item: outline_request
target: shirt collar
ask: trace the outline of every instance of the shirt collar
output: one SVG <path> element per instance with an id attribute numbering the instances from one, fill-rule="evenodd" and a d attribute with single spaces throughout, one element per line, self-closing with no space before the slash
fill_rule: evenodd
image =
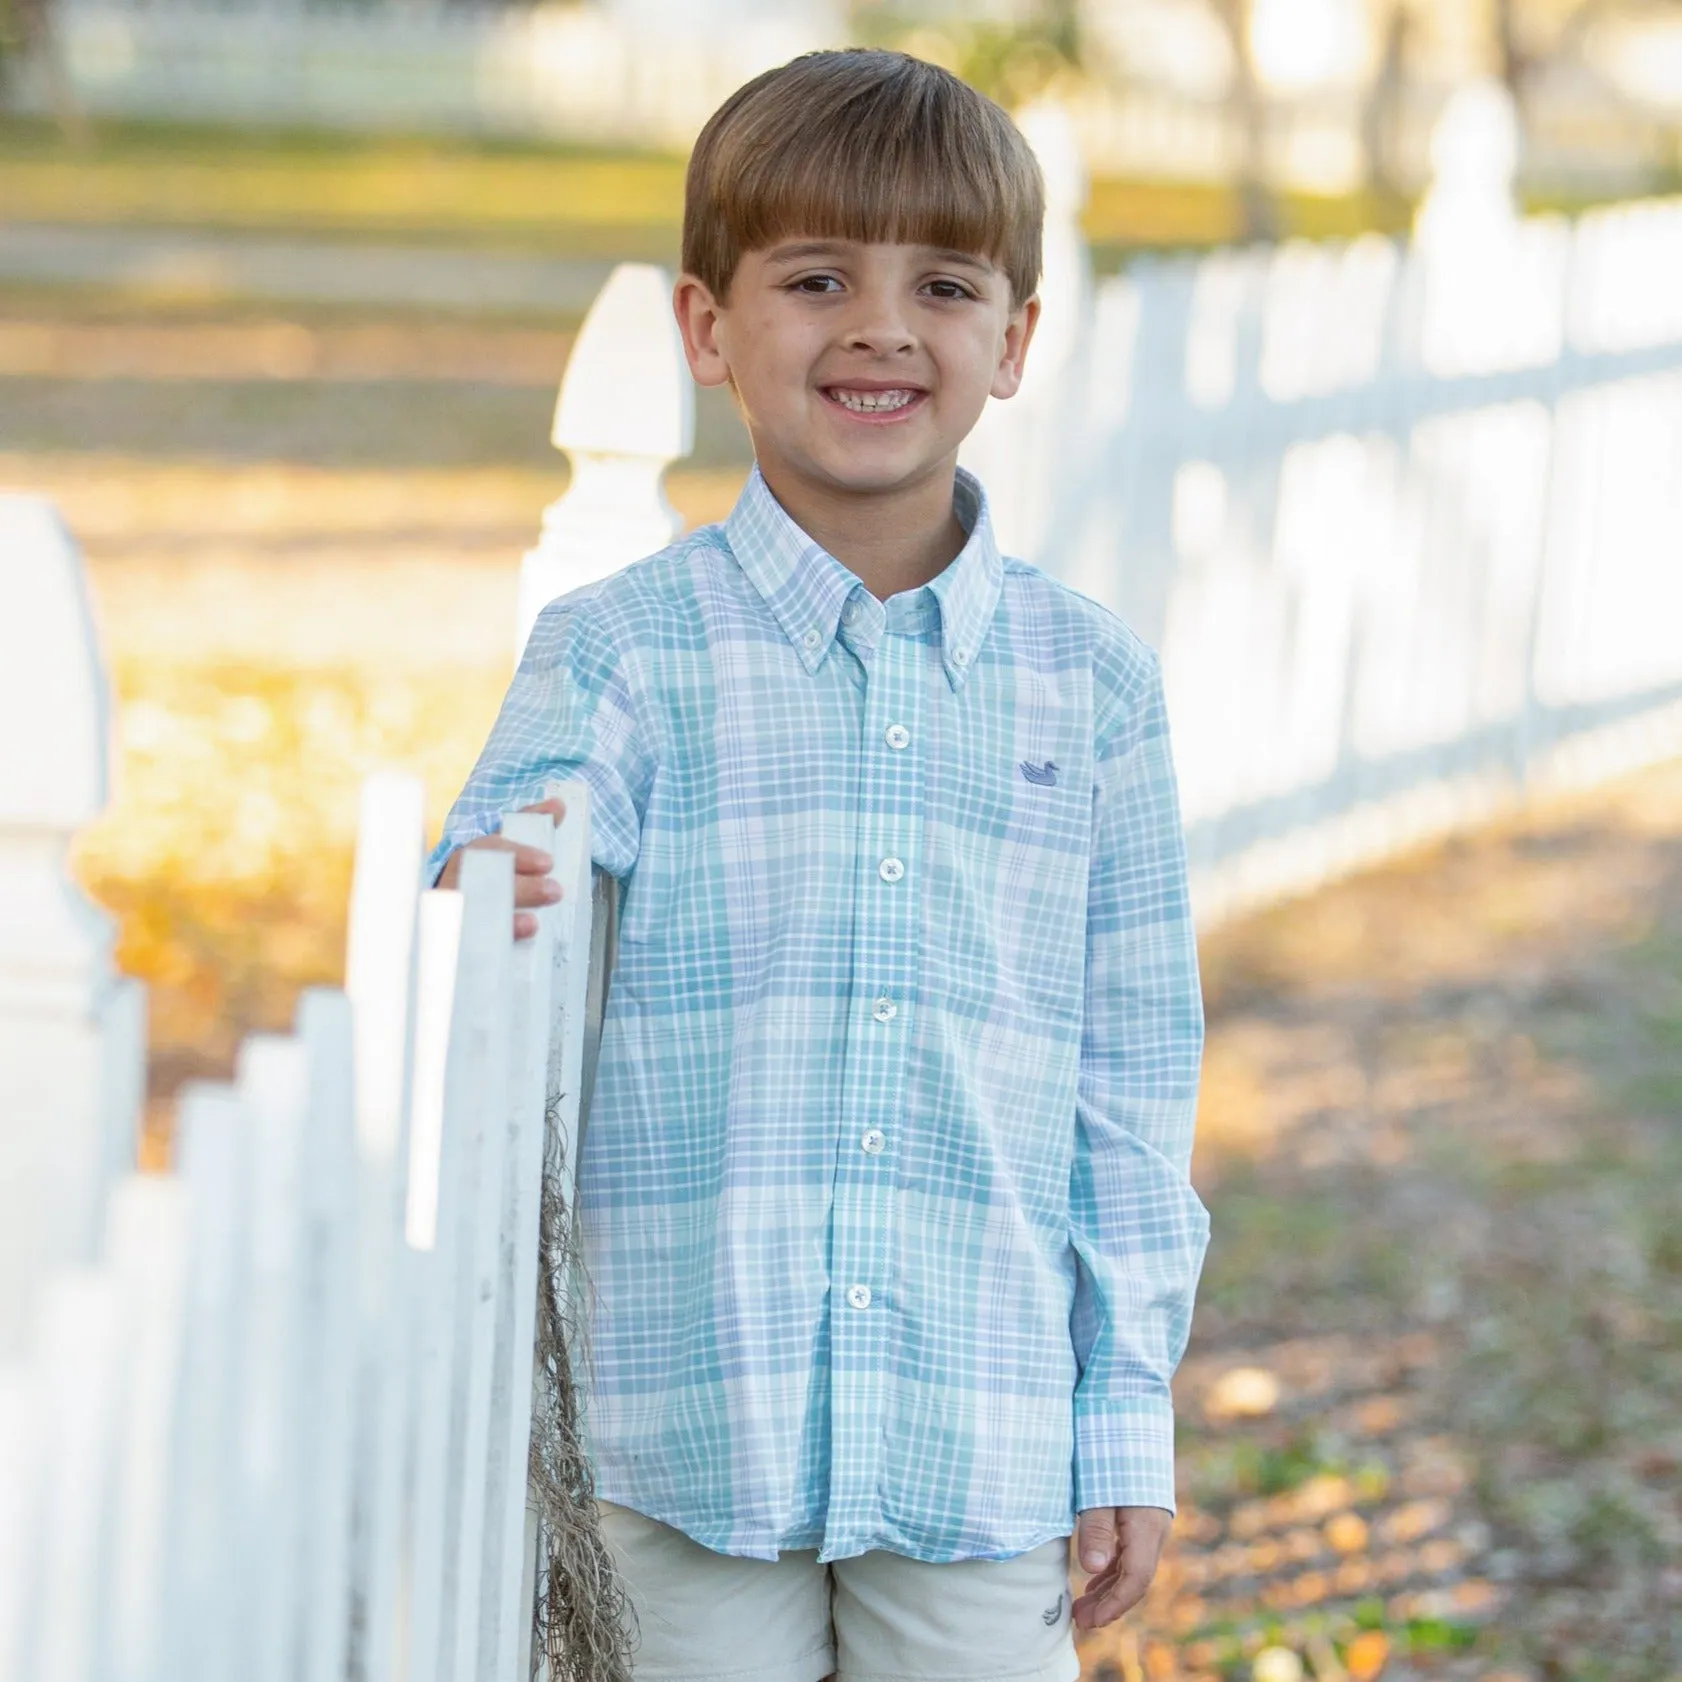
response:
<path id="1" fill-rule="evenodd" d="M 810 674 L 821 666 L 837 633 L 842 610 L 854 592 L 868 596 L 860 579 L 807 535 L 784 510 L 755 466 L 725 526 L 725 536 L 736 560 L 765 601 Z M 991 622 L 1002 586 L 1003 564 L 992 531 L 985 494 L 977 478 L 960 467 L 956 477 L 954 511 L 969 536 L 962 550 L 937 577 L 922 587 L 938 602 L 943 665 L 952 690 L 960 690 L 973 666 Z M 880 605 L 871 610 L 871 623 L 878 628 L 884 620 Z"/>

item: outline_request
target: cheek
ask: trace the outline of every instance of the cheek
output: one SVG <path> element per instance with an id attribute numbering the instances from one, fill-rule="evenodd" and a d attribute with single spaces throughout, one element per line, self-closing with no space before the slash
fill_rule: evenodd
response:
<path id="1" fill-rule="evenodd" d="M 970 325 L 961 333 L 954 334 L 942 347 L 938 359 L 941 369 L 942 385 L 951 396 L 966 404 L 977 405 L 984 402 L 994 381 L 1003 349 L 1003 339 L 990 323 Z"/>
<path id="2" fill-rule="evenodd" d="M 744 399 L 751 394 L 765 408 L 803 401 L 812 359 L 803 334 L 771 312 L 742 322 L 731 363 Z"/>

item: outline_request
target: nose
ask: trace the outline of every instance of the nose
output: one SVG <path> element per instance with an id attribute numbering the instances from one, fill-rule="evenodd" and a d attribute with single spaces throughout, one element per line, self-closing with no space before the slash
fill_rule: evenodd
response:
<path id="1" fill-rule="evenodd" d="M 878 357 L 888 357 L 910 353 L 917 348 L 917 337 L 908 319 L 903 301 L 890 289 L 860 291 L 843 333 L 843 343 L 847 349 Z"/>

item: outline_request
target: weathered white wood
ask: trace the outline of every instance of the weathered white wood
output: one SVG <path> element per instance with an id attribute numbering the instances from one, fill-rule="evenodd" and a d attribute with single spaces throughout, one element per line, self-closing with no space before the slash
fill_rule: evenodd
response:
<path id="1" fill-rule="evenodd" d="M 108 1258 L 118 1284 L 121 1319 L 128 1332 L 128 1360 L 119 1382 L 109 1579 L 101 1594 L 106 1608 L 94 1670 L 101 1682 L 152 1682 L 163 1675 L 164 1546 L 169 1524 L 174 1450 L 173 1429 L 179 1399 L 191 1239 L 191 1209 L 185 1184 L 175 1176 L 131 1174 L 113 1189 L 108 1228 Z"/>
<path id="2" fill-rule="evenodd" d="M 42 1448 L 48 1498 L 39 1540 L 41 1561 L 32 1635 L 26 1639 L 26 1674 L 36 1682 L 95 1682 L 101 1623 L 110 1609 L 102 1599 L 113 1512 L 111 1466 L 116 1437 L 118 1386 L 127 1341 L 121 1319 L 121 1293 L 115 1276 L 107 1269 L 77 1268 L 51 1277 L 40 1294 L 37 1345 L 45 1402 L 45 1430 Z"/>
<path id="3" fill-rule="evenodd" d="M 464 1115 L 461 1218 L 457 1271 L 457 1308 L 452 1378 L 449 1483 L 446 1493 L 446 1537 L 451 1545 L 441 1611 L 440 1646 L 451 1682 L 476 1682 L 485 1587 L 483 1575 L 493 1364 L 496 1344 L 502 1207 L 512 1069 L 511 1054 L 513 869 L 507 853 L 472 849 L 464 855 L 459 887 L 464 899 L 459 1026 L 453 1031 L 447 1111 Z"/>
<path id="4" fill-rule="evenodd" d="M 665 497 L 661 480 L 670 461 L 688 455 L 693 446 L 694 390 L 671 308 L 672 276 L 651 264 L 619 264 L 591 307 L 573 347 L 557 402 L 551 441 L 571 458 L 572 478 L 567 491 L 545 513 L 540 541 L 521 564 L 515 648 L 522 651 L 539 612 L 549 601 L 664 547 L 682 530 L 682 522 Z"/>
<path id="5" fill-rule="evenodd" d="M 250 1255 L 245 1320 L 244 1362 L 238 1407 L 240 1453 L 236 1472 L 242 1534 L 240 1620 L 247 1650 L 246 1671 L 256 1682 L 290 1682 L 298 1667 L 297 1554 L 289 1541 L 296 1533 L 300 1436 L 303 1429 L 300 1384 L 302 1246 L 305 1234 L 303 1180 L 311 1170 L 304 1158 L 311 1079 L 307 1049 L 299 1040 L 264 1034 L 246 1041 L 239 1059 L 238 1088 L 250 1135 L 251 1195 L 246 1241 Z"/>
<path id="6" fill-rule="evenodd" d="M 488 1444 L 479 1682 L 514 1682 L 530 1611 L 519 1600 L 526 1521 L 539 1221 L 552 1017 L 555 928 L 563 912 L 558 904 L 537 911 L 537 933 L 515 945 L 509 1024 L 510 1091 L 496 1283 L 497 1317 L 492 1369 L 491 1422 Z M 544 813 L 505 813 L 500 832 L 510 840 L 550 851 L 555 845 L 554 821 Z"/>
<path id="7" fill-rule="evenodd" d="M 0 1367 L 0 1682 L 29 1682 L 27 1643 L 38 1598 L 36 1590 L 45 1485 L 41 1449 L 44 1425 L 39 1368 L 21 1360 Z"/>
<path id="8" fill-rule="evenodd" d="M 344 1682 L 347 1670 L 351 1598 L 349 1572 L 352 1513 L 352 1469 L 357 1363 L 358 1196 L 353 1101 L 353 1033 L 349 1000 L 336 990 L 312 989 L 302 997 L 297 1030 L 309 1056 L 310 1078 L 306 1148 L 310 1169 L 304 1180 L 304 1268 L 300 1285 L 300 1409 L 303 1426 L 298 1471 L 298 1530 L 296 1541 L 301 1682 Z"/>
<path id="9" fill-rule="evenodd" d="M 200 1083 L 184 1091 L 179 1114 L 180 1158 L 191 1204 L 192 1231 L 184 1351 L 171 1466 L 170 1528 L 166 1549 L 166 1677 L 194 1678 L 239 1675 L 244 1660 L 235 1618 L 239 1592 L 240 1513 L 230 1498 L 240 1447 L 238 1404 L 250 1256 L 244 1237 L 249 1220 L 249 1127 L 234 1090 Z"/>
<path id="10" fill-rule="evenodd" d="M 451 1113 L 449 1071 L 465 902 L 458 891 L 432 890 L 420 902 L 410 1166 L 406 1223 L 407 1242 L 416 1253 L 413 1271 L 417 1286 L 412 1305 L 415 1348 L 411 1475 L 407 1539 L 408 1589 L 402 1672 L 408 1682 L 435 1682 L 441 1673 L 440 1627 L 446 1547 L 451 1385 L 458 1302 L 455 1272 L 461 1186 L 463 1106 Z"/>
<path id="11" fill-rule="evenodd" d="M 138 1089 L 135 991 L 115 982 L 110 968 L 111 922 L 89 904 L 68 878 L 64 861 L 73 832 L 102 809 L 107 791 L 108 700 L 78 552 L 50 503 L 42 498 L 0 494 L 0 745 L 0 1362 L 21 1354 L 38 1285 L 54 1269 L 92 1262 L 98 1250 L 101 1199 L 114 1167 L 126 1167 L 135 1114 L 116 1114 L 120 1099 Z"/>
<path id="12" fill-rule="evenodd" d="M 398 1603 L 405 1470 L 408 1463 L 410 1348 L 403 1305 L 411 1288 L 403 1232 L 406 1210 L 407 1130 L 416 910 L 423 855 L 424 790 L 417 778 L 380 772 L 364 784 L 349 929 L 346 989 L 353 1008 L 357 1139 L 360 1164 L 360 1370 L 355 1461 L 356 1499 L 353 1539 L 353 1661 L 362 1682 L 391 1682 L 401 1616 Z"/>

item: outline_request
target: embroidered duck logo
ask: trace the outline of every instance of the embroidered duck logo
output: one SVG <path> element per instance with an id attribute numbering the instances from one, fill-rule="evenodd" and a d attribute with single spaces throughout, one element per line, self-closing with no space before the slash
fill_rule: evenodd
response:
<path id="1" fill-rule="evenodd" d="M 1025 760 L 1019 763 L 1019 768 L 1024 779 L 1033 784 L 1044 786 L 1054 786 L 1057 781 L 1057 767 L 1054 762 L 1047 760 L 1042 767 Z"/>

